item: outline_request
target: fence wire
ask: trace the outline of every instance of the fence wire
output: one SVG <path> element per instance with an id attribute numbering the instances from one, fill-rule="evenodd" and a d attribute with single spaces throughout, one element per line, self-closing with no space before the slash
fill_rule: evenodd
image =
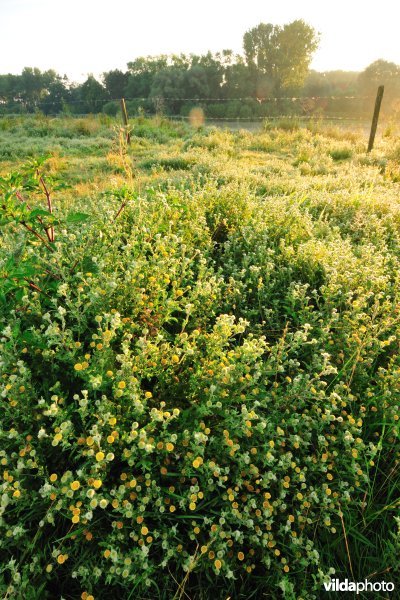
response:
<path id="1" fill-rule="evenodd" d="M 373 100 L 374 96 L 347 96 L 334 95 L 330 96 L 297 96 L 271 97 L 267 96 L 263 97 L 255 96 L 224 98 L 196 97 L 174 97 L 162 96 L 140 97 L 124 97 L 124 101 L 130 101 L 151 102 L 155 103 L 160 102 L 218 102 L 225 103 L 237 101 L 243 102 L 252 101 L 256 101 L 259 103 L 276 103 L 284 101 L 289 102 L 299 102 L 327 100 Z M 105 104 L 111 102 L 120 102 L 121 98 L 81 99 L 75 99 L 61 98 L 52 101 L 42 100 L 37 100 L 31 103 L 21 98 L 15 98 L 11 102 L 18 104 L 28 104 L 33 107 L 48 106 L 59 106 L 60 103 L 68 104 Z M 0 100 L 0 105 L 6 105 L 11 101 Z"/>

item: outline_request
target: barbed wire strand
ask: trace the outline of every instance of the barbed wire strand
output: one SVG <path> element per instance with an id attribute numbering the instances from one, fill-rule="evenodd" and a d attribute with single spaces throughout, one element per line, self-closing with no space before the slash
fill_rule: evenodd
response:
<path id="1" fill-rule="evenodd" d="M 317 114 L 313 115 L 286 115 L 270 116 L 238 117 L 214 117 L 205 115 L 204 118 L 209 121 L 227 121 L 231 122 L 242 121 L 248 121 L 252 122 L 257 121 L 280 120 L 284 119 L 297 120 L 314 120 L 347 121 L 358 121 L 363 122 L 368 121 L 367 117 L 345 117 L 321 115 Z M 160 114 L 158 115 L 172 120 L 174 119 L 191 120 L 192 116 L 178 115 L 172 115 Z"/>
<path id="2" fill-rule="evenodd" d="M 178 97 L 165 97 L 161 96 L 143 97 L 124 97 L 125 101 L 158 102 L 183 102 L 187 101 L 194 102 L 218 102 L 249 101 L 257 101 L 258 103 L 269 102 L 292 101 L 290 102 L 300 101 L 337 100 L 374 100 L 373 96 L 343 96 L 333 95 L 331 96 L 312 96 L 260 97 L 254 97 L 250 96 L 246 97 L 224 98 Z M 37 100 L 31 103 L 34 106 L 38 106 L 57 105 L 61 103 L 70 104 L 77 104 L 81 103 L 92 104 L 105 104 L 111 102 L 120 102 L 120 98 L 107 98 L 87 100 L 83 99 L 74 99 L 60 98 L 53 101 L 41 100 Z M 29 104 L 29 102 L 19 98 L 11 101 L 4 100 L 0 101 L 0 105 L 5 105 L 9 102 L 13 102 L 19 104 Z"/>

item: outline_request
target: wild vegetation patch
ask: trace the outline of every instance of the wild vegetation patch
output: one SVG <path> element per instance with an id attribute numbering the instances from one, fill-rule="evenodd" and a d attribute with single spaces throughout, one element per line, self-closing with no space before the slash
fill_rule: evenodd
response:
<path id="1" fill-rule="evenodd" d="M 112 124 L 79 124 L 83 133 L 71 138 L 61 151 L 52 130 L 35 138 L 37 152 L 58 150 L 50 159 L 26 161 L 26 155 L 3 155 L 1 186 L 0 291 L 0 589 L 3 596 L 24 599 L 63 598 L 180 598 L 185 592 L 192 598 L 320 598 L 324 583 L 331 577 L 399 581 L 400 520 L 399 515 L 399 305 L 400 213 L 397 181 L 377 163 L 395 154 L 397 139 L 385 138 L 365 162 L 362 137 L 346 139 L 346 161 L 329 159 L 338 139 L 304 129 L 254 133 L 181 129 L 167 121 L 133 121 L 132 135 L 150 142 L 142 145 L 113 139 Z M 0 135 L 27 148 L 33 141 L 4 126 Z M 60 119 L 57 128 L 71 126 Z"/>

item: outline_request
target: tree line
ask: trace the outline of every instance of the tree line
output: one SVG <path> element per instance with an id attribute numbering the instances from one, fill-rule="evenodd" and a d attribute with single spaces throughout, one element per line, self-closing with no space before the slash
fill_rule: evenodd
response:
<path id="1" fill-rule="evenodd" d="M 187 116 L 194 106 L 203 108 L 205 115 L 211 118 L 255 118 L 286 114 L 291 115 L 361 116 L 369 110 L 378 85 L 385 85 L 386 110 L 399 112 L 400 66 L 384 60 L 377 60 L 360 73 L 344 71 L 319 72 L 310 70 L 311 59 L 319 44 L 319 34 L 303 20 L 297 20 L 282 26 L 262 23 L 246 32 L 243 37 L 243 54 L 236 54 L 230 50 L 200 55 L 177 54 L 140 57 L 128 63 L 126 71 L 115 69 L 103 73 L 100 80 L 91 75 L 81 84 L 73 83 L 53 70 L 42 71 L 37 68 L 26 67 L 19 75 L 9 74 L 0 75 L 0 114 L 33 112 L 82 114 L 103 112 L 114 116 L 119 110 L 119 98 L 126 97 L 129 114 L 145 113 Z"/>

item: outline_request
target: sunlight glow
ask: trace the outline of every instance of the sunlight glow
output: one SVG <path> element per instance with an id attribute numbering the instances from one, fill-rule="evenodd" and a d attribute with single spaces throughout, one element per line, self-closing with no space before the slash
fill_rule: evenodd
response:
<path id="1" fill-rule="evenodd" d="M 278 4 L 262 0 L 248 0 L 244 3 L 233 3 L 227 0 L 214 1 L 203 0 L 200 7 L 182 0 L 172 0 L 167 3 L 160 0 L 144 3 L 133 0 L 84 0 L 0 0 L 1 35 L 0 40 L 0 73 L 19 73 L 24 66 L 36 66 L 43 70 L 51 68 L 78 81 L 84 80 L 88 72 L 98 75 L 107 70 L 115 68 L 125 69 L 127 62 L 139 56 L 166 53 L 202 53 L 230 48 L 237 52 L 242 52 L 242 38 L 245 31 L 261 22 L 277 24 L 284 24 L 299 18 L 303 19 L 321 33 L 320 45 L 311 66 L 319 71 L 336 69 L 361 70 L 380 57 L 400 64 L 400 39 L 398 35 L 398 13 L 393 0 L 381 0 L 378 5 L 370 0 L 338 0 L 334 3 L 317 0 L 281 0 Z"/>

